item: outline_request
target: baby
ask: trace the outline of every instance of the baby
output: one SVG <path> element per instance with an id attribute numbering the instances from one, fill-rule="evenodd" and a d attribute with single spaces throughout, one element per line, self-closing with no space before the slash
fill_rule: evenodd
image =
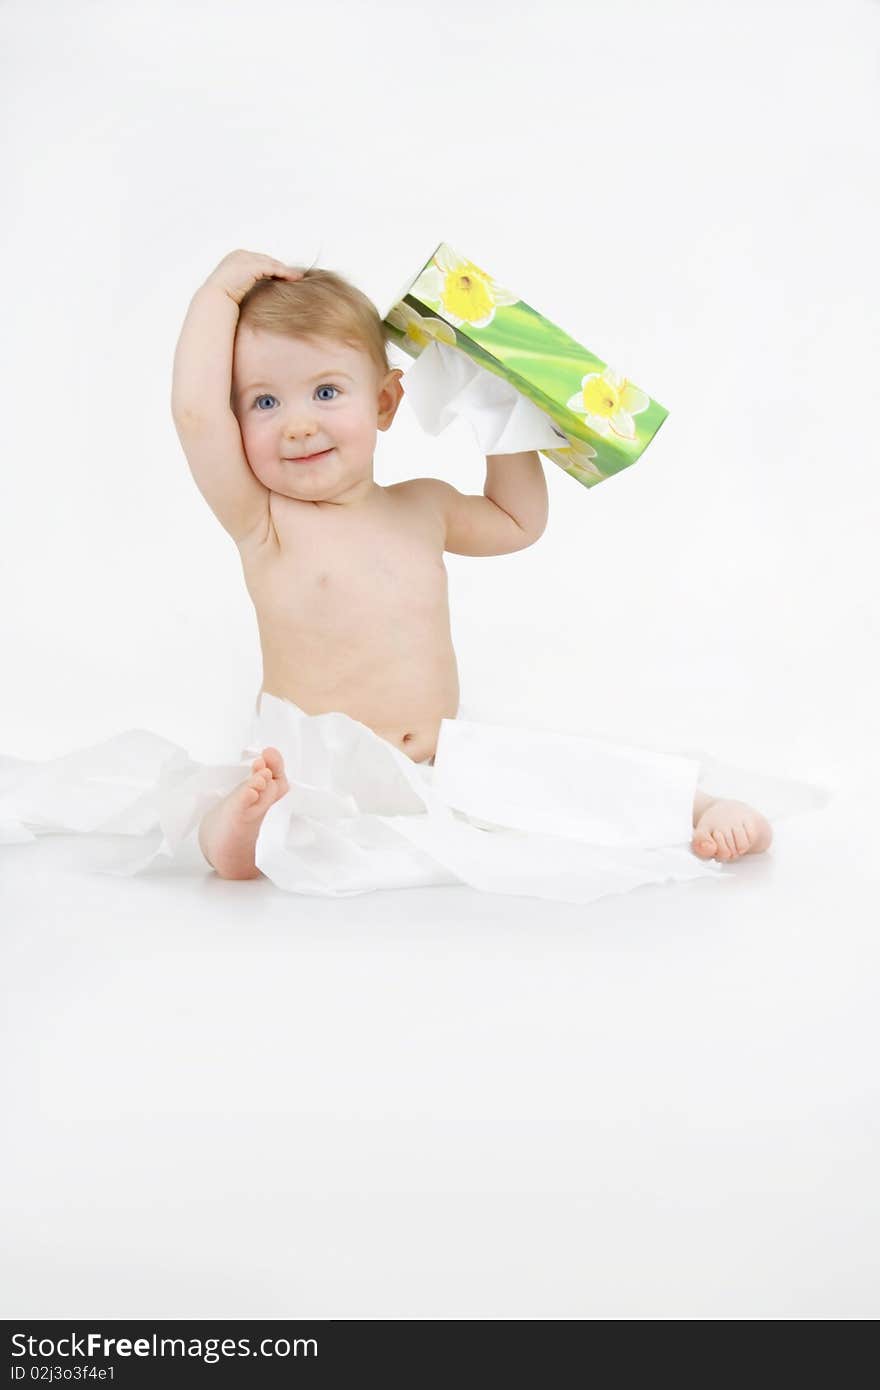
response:
<path id="1" fill-rule="evenodd" d="M 459 706 L 459 682 L 450 626 L 444 553 L 491 557 L 521 550 L 540 538 L 548 517 L 547 486 L 538 452 L 488 457 L 483 496 L 463 495 L 445 481 L 420 477 L 384 487 L 373 481 L 373 458 L 378 430 L 389 430 L 403 395 L 400 370 L 390 368 L 381 318 L 368 297 L 331 270 L 293 268 L 265 255 L 238 250 L 226 256 L 194 295 L 176 347 L 171 404 L 175 425 L 197 487 L 239 549 L 246 584 L 257 615 L 263 661 L 262 691 L 290 700 L 310 715 L 341 710 L 419 762 L 432 762 L 442 719 L 455 719 Z M 204 816 L 198 832 L 202 853 L 221 877 L 259 878 L 254 849 L 263 816 L 289 789 L 280 752 L 268 746 L 252 764 L 251 775 Z M 746 804 L 696 792 L 692 848 L 698 856 L 726 861 L 766 849 L 773 833 L 765 817 Z"/>

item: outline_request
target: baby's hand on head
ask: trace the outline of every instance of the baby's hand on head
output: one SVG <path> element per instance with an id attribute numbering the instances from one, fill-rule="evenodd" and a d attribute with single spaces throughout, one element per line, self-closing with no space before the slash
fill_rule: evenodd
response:
<path id="1" fill-rule="evenodd" d="M 206 285 L 218 285 L 237 305 L 258 280 L 265 278 L 279 278 L 293 281 L 303 278 L 303 271 L 286 265 L 271 257 L 242 250 L 235 250 L 224 257 L 206 281 Z"/>

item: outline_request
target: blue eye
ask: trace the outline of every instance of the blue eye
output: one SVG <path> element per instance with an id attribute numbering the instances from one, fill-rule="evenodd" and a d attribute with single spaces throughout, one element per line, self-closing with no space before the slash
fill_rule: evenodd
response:
<path id="1" fill-rule="evenodd" d="M 262 411 L 259 403 L 263 400 L 278 400 L 268 392 L 255 398 L 254 404 L 261 413 L 267 413 Z M 322 383 L 316 390 L 316 392 L 327 390 L 339 393 L 339 388 L 329 383 Z M 336 397 L 321 397 L 321 399 L 327 401 L 334 399 Z"/>

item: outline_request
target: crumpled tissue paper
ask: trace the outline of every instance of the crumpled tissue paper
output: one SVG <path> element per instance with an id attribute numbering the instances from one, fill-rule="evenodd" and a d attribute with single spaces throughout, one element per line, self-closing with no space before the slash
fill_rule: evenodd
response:
<path id="1" fill-rule="evenodd" d="M 704 755 L 666 753 L 572 733 L 505 726 L 460 716 L 442 721 L 433 764 L 416 764 L 402 751 L 341 711 L 311 716 L 291 702 L 263 693 L 238 763 L 199 765 L 184 749 L 147 730 L 129 730 L 99 744 L 40 764 L 0 758 L 0 844 L 19 845 L 42 834 L 70 832 L 122 838 L 99 871 L 129 875 L 175 857 L 195 839 L 204 813 L 249 775 L 251 762 L 266 745 L 280 749 L 292 789 L 270 807 L 262 823 L 254 852 L 258 869 L 285 892 L 342 897 L 387 888 L 465 884 L 481 891 L 581 903 L 651 883 L 727 877 L 728 867 L 700 859 L 690 850 L 694 789 L 750 800 L 771 818 L 819 807 L 829 799 L 825 789 L 783 778 L 771 778 L 715 762 Z"/>
<path id="2" fill-rule="evenodd" d="M 569 441 L 547 415 L 509 383 L 475 362 L 461 350 L 435 340 L 426 346 L 404 374 L 402 381 L 405 396 L 423 429 L 431 435 L 440 434 L 454 419 L 463 418 L 473 429 L 484 455 L 567 448 Z"/>

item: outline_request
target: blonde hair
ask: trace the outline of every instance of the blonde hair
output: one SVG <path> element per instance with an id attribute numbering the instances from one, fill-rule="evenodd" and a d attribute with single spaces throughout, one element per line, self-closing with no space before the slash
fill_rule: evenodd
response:
<path id="1" fill-rule="evenodd" d="M 304 271 L 300 280 L 260 279 L 242 298 L 239 308 L 239 322 L 254 330 L 263 330 L 300 339 L 326 338 L 365 351 L 379 372 L 380 381 L 392 368 L 388 359 L 386 330 L 375 306 L 365 294 L 341 275 L 329 269 L 293 267 Z"/>

